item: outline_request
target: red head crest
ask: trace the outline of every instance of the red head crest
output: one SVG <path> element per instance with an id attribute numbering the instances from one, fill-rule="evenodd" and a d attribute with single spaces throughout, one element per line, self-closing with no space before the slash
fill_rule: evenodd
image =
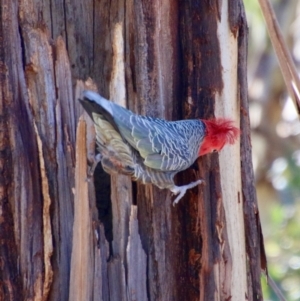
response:
<path id="1" fill-rule="evenodd" d="M 218 118 L 217 119 L 207 120 L 201 120 L 206 125 L 206 131 L 204 139 L 202 143 L 199 151 L 199 155 L 203 155 L 211 152 L 215 150 L 219 151 L 223 148 L 225 144 L 234 144 L 240 133 L 239 129 L 233 125 L 233 121 L 228 119 Z"/>

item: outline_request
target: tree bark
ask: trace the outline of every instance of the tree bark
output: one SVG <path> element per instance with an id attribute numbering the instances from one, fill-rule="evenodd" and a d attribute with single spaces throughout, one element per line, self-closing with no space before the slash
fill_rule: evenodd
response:
<path id="1" fill-rule="evenodd" d="M 1 194 L 0 253 L 1 259 L 0 300 L 139 300 L 262 300 L 260 281 L 261 262 L 265 269 L 265 259 L 252 170 L 246 71 L 247 45 L 247 27 L 242 1 L 145 0 L 91 1 L 76 1 L 1 0 L 0 52 L 1 176 Z M 95 173 L 94 181 L 87 181 L 87 158 L 92 159 L 95 147 L 93 127 L 89 118 L 83 112 L 77 100 L 84 88 L 96 89 L 104 96 L 138 113 L 172 120 L 194 118 L 229 117 L 241 126 L 241 144 L 226 147 L 221 153 L 203 156 L 189 169 L 179 174 L 176 183 L 186 183 L 202 177 L 207 185 L 189 191 L 176 207 L 171 206 L 172 195 L 151 185 L 134 184 L 127 176 L 107 176 L 99 166 Z"/>

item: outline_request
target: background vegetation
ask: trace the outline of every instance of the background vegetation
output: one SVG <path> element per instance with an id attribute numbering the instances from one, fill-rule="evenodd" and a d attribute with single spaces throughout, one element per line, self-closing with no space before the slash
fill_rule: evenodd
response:
<path id="1" fill-rule="evenodd" d="M 269 273 L 283 293 L 287 300 L 300 300 L 300 147 L 300 125 L 299 118 L 292 102 L 288 96 L 275 54 L 268 36 L 262 15 L 257 1 L 245 0 L 249 29 L 249 42 L 248 75 L 252 134 L 253 158 L 260 213 L 265 241 L 265 245 L 268 261 Z M 271 0 L 284 36 L 298 70 L 300 70 L 300 0 Z M 265 277 L 263 277 L 264 299 L 273 301 L 278 300 L 276 296 L 266 284 Z"/>

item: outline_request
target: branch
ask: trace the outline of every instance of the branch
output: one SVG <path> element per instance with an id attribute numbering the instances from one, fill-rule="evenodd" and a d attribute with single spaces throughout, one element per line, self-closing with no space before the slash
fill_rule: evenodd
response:
<path id="1" fill-rule="evenodd" d="M 293 100 L 297 109 L 299 115 L 300 113 L 300 82 L 296 68 L 290 54 L 288 50 L 281 31 L 273 9 L 271 5 L 269 0 L 258 0 L 265 20 L 271 41 L 278 59 L 279 63 L 288 92 L 290 96 Z"/>
<path id="2" fill-rule="evenodd" d="M 280 301 L 286 301 L 286 300 L 281 291 L 275 282 L 269 274 L 267 278 L 269 286 L 273 289 L 274 293 L 276 294 Z"/>

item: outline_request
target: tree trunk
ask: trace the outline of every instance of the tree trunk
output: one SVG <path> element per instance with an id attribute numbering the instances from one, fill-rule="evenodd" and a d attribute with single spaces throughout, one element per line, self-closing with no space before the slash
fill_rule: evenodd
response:
<path id="1" fill-rule="evenodd" d="M 216 1 L 160 1 L 156 0 L 80 1 L 1 0 L 0 50 L 1 178 L 0 254 L 1 258 L 0 289 L 0 300 L 101 300 L 105 301 L 136 300 L 232 300 L 262 300 L 260 281 L 261 266 L 266 267 L 252 170 L 246 75 L 247 29 L 242 0 Z M 93 181 L 87 181 L 87 158 L 92 158 L 95 147 L 93 126 L 88 116 L 78 117 L 84 112 L 76 99 L 85 87 L 96 89 L 104 96 L 138 113 L 172 120 L 194 118 L 229 117 L 241 126 L 241 143 L 227 147 L 219 154 L 206 155 L 197 160 L 193 167 L 179 174 L 176 183 L 186 183 L 202 177 L 207 185 L 189 191 L 176 207 L 171 206 L 172 195 L 151 185 L 134 184 L 127 176 L 109 176 L 98 166 Z"/>

